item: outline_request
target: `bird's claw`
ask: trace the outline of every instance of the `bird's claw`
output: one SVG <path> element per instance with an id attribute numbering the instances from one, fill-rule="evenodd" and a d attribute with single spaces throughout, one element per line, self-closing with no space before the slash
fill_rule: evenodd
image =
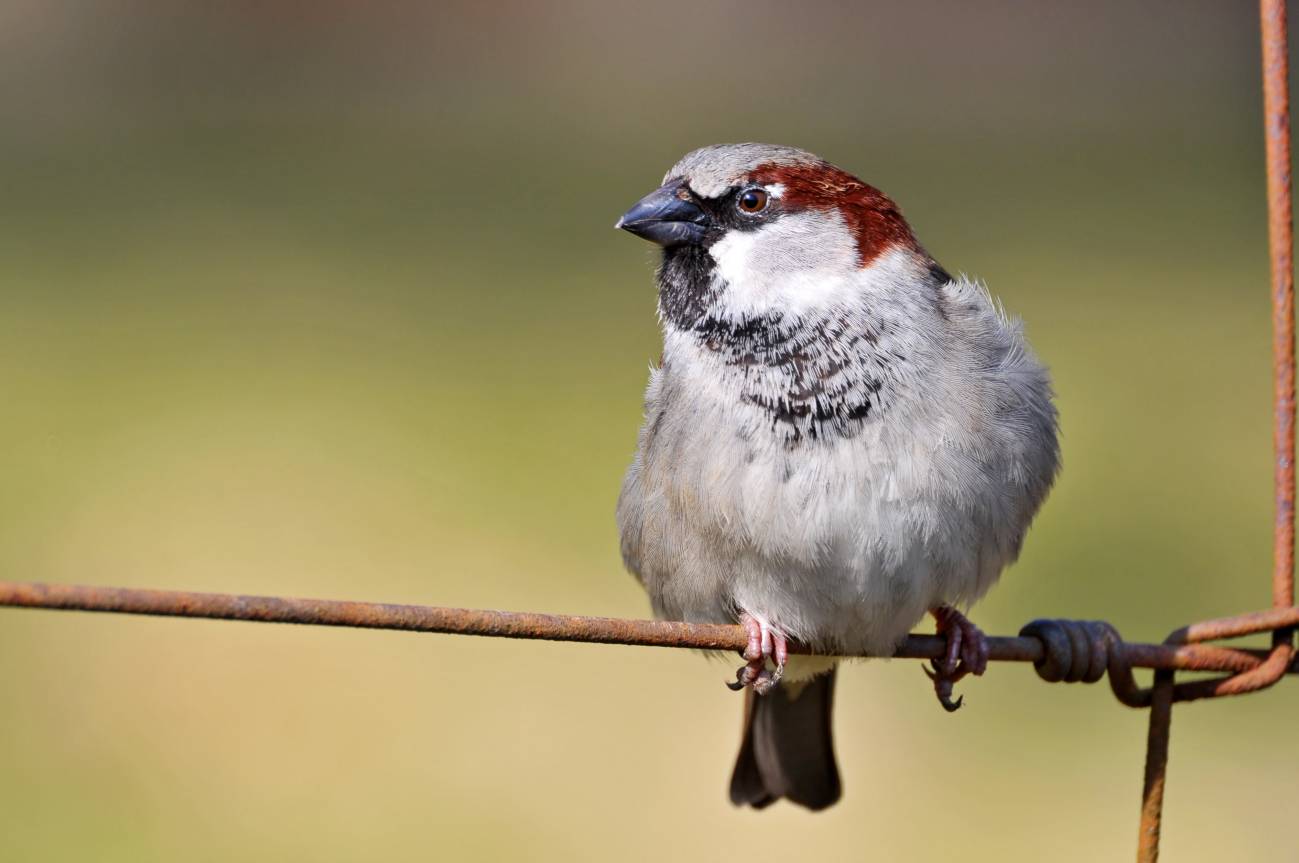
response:
<path id="1" fill-rule="evenodd" d="M 747 687 L 753 688 L 758 694 L 763 695 L 770 691 L 780 680 L 783 675 L 783 667 L 778 667 L 773 670 L 766 667 L 765 659 L 743 665 L 737 670 L 736 681 L 725 684 L 733 691 L 739 691 Z"/>
<path id="2" fill-rule="evenodd" d="M 742 654 L 747 663 L 737 670 L 735 681 L 725 684 L 733 691 L 739 691 L 747 687 L 751 688 L 760 695 L 765 694 L 778 684 L 783 674 L 787 659 L 788 647 L 785 636 L 767 623 L 746 613 L 741 615 L 740 624 L 747 630 L 748 642 Z M 774 665 L 774 669 L 768 667 L 768 659 Z"/>
<path id="3" fill-rule="evenodd" d="M 965 675 L 963 671 L 960 675 L 947 676 L 941 671 L 937 660 L 932 660 L 933 670 L 927 668 L 923 669 L 926 675 L 933 681 L 937 697 L 942 707 L 949 713 L 960 709 L 963 703 L 963 695 L 953 700 L 952 696 L 954 683 Z"/>
<path id="4" fill-rule="evenodd" d="M 941 606 L 931 611 L 936 620 L 938 633 L 946 638 L 946 647 L 943 657 L 931 661 L 932 669 L 924 669 L 934 685 L 937 698 L 946 711 L 953 712 L 962 706 L 963 696 L 952 700 L 954 684 L 970 673 L 980 676 L 986 670 L 989 657 L 989 646 L 986 638 L 980 629 L 959 612 L 950 606 Z"/>

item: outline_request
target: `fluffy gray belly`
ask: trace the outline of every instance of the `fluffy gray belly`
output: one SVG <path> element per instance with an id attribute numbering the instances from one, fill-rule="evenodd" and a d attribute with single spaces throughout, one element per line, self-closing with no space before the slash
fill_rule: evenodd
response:
<path id="1" fill-rule="evenodd" d="M 868 424 L 854 438 L 806 441 L 792 448 L 746 416 L 729 413 L 715 401 L 659 398 L 664 381 L 652 380 L 638 452 L 626 476 L 617 508 L 624 560 L 647 588 L 657 616 L 697 622 L 733 622 L 741 611 L 762 617 L 799 641 L 833 651 L 886 654 L 934 605 L 974 601 L 1016 552 L 1028 516 L 998 510 L 997 501 L 1013 498 L 1008 489 L 989 482 L 988 455 L 978 456 L 981 466 L 953 464 L 940 439 L 926 440 L 884 421 Z M 682 405 L 678 411 L 662 409 L 663 403 Z"/>

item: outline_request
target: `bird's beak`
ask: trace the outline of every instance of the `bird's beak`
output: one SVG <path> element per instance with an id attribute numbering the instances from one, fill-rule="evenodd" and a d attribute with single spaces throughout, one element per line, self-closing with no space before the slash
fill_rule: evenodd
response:
<path id="1" fill-rule="evenodd" d="M 615 227 L 624 230 L 665 247 L 700 243 L 705 237 L 709 223 L 707 214 L 695 203 L 692 195 L 683 183 L 676 181 L 666 184 L 643 198 L 634 205 L 618 220 Z"/>

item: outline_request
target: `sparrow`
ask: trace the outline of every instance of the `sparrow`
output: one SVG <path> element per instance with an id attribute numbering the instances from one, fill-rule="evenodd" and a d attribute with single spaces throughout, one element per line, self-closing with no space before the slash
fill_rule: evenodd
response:
<path id="1" fill-rule="evenodd" d="M 955 710 L 951 686 L 967 674 L 983 674 L 989 656 L 984 634 L 959 611 L 981 597 L 1019 554 L 1024 536 L 1058 472 L 1057 417 L 1048 373 L 1026 344 L 1021 328 L 976 280 L 950 275 L 919 243 L 896 204 L 877 189 L 803 149 L 757 143 L 710 145 L 689 153 L 668 171 L 661 186 L 630 207 L 615 226 L 661 246 L 657 306 L 663 332 L 663 359 L 650 373 L 643 426 L 616 505 L 622 557 L 647 591 L 656 616 L 672 620 L 741 624 L 749 640 L 732 688 L 745 690 L 744 734 L 729 788 L 732 803 L 762 808 L 782 798 L 816 811 L 842 796 L 830 725 L 837 655 L 890 656 L 915 624 L 931 613 L 947 649 L 929 672 L 944 708 Z M 818 655 L 791 655 L 791 642 Z"/>

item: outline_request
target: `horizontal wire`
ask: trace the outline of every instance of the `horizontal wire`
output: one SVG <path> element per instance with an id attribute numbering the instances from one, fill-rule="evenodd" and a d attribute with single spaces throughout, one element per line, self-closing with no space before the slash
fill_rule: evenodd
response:
<path id="1" fill-rule="evenodd" d="M 735 625 L 610 618 L 347 601 L 40 583 L 0 582 L 0 606 L 27 608 L 346 627 L 541 640 L 736 651 L 743 651 L 748 641 L 744 629 Z M 1240 672 L 1258 667 L 1268 655 L 1266 651 L 1197 644 L 1179 645 L 1121 642 L 1123 660 L 1130 667 L 1177 670 Z M 1000 637 L 988 638 L 991 660 L 1038 663 L 1046 657 L 1043 642 L 1032 636 Z M 946 640 L 936 635 L 908 635 L 893 655 L 897 658 L 936 659 L 944 654 Z M 798 645 L 791 645 L 791 653 L 815 653 Z M 1299 674 L 1299 662 L 1287 670 Z"/>

